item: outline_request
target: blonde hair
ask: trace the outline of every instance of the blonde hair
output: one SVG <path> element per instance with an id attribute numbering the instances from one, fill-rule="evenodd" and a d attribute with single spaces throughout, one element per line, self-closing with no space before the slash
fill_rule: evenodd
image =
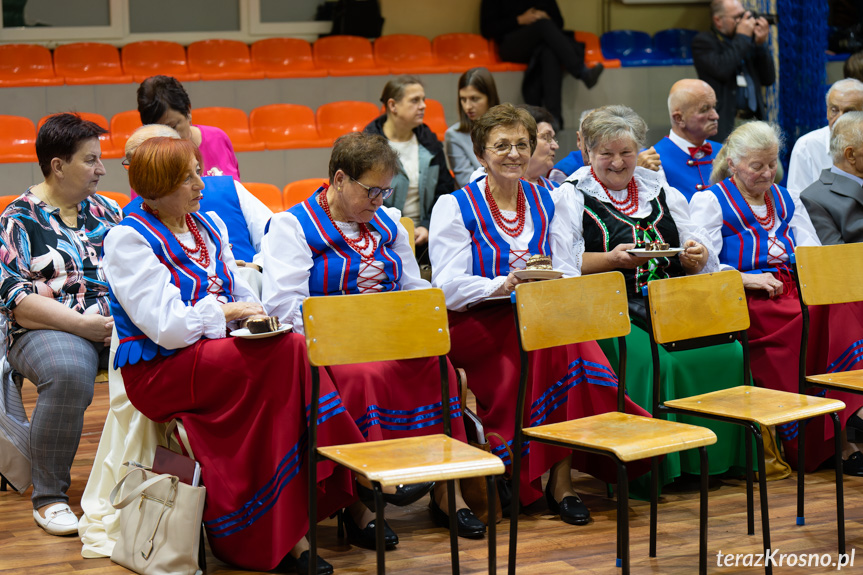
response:
<path id="1" fill-rule="evenodd" d="M 773 146 L 777 147 L 777 152 L 784 147 L 784 139 L 780 129 L 776 124 L 760 121 L 752 121 L 737 127 L 727 138 L 722 149 L 713 161 L 713 168 L 710 179 L 711 183 L 716 183 L 729 177 L 730 171 L 727 164 L 730 158 L 737 165 L 746 157 L 756 151 L 766 150 Z"/>

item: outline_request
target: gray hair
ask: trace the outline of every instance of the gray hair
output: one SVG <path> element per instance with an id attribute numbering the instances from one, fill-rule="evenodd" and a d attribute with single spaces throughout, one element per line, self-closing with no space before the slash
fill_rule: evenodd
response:
<path id="1" fill-rule="evenodd" d="M 581 130 L 586 149 L 590 151 L 602 144 L 624 137 L 631 138 L 639 150 L 644 147 L 647 131 L 647 123 L 629 107 L 621 105 L 609 105 L 595 109 L 582 121 Z"/>
<path id="2" fill-rule="evenodd" d="M 856 93 L 859 98 L 863 101 L 863 82 L 860 81 L 854 78 L 846 78 L 833 83 L 827 93 L 825 99 L 826 103 L 829 105 L 830 96 L 834 93 L 834 91 L 846 93 Z"/>
<path id="3" fill-rule="evenodd" d="M 863 112 L 855 111 L 845 113 L 834 122 L 830 140 L 830 153 L 834 164 L 841 162 L 844 156 L 844 150 L 848 147 L 856 147 L 863 144 Z"/>
<path id="4" fill-rule="evenodd" d="M 127 140 L 124 150 L 126 159 L 131 160 L 132 156 L 139 145 L 148 139 L 158 137 L 165 137 L 175 139 L 180 139 L 180 135 L 172 128 L 166 125 L 160 124 L 146 124 L 136 129 Z"/>
<path id="5" fill-rule="evenodd" d="M 765 150 L 776 145 L 777 151 L 781 150 L 784 145 L 784 138 L 778 126 L 774 124 L 761 121 L 752 121 L 741 125 L 732 132 L 726 140 L 721 151 L 714 160 L 710 181 L 714 183 L 721 181 L 728 177 L 730 173 L 727 163 L 730 158 L 737 165 L 746 157 L 756 151 Z"/>

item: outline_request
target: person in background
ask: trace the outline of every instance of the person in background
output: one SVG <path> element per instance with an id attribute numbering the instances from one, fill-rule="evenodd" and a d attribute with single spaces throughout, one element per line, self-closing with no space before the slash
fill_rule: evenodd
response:
<path id="1" fill-rule="evenodd" d="M 69 507 L 70 470 L 80 441 L 85 411 L 93 398 L 94 380 L 100 367 L 107 368 L 108 348 L 114 323 L 109 306 L 108 286 L 102 263 L 102 244 L 106 232 L 121 221 L 124 214 L 116 203 L 95 193 L 100 179 L 106 172 L 101 160 L 99 137 L 106 130 L 73 114 L 58 114 L 50 117 L 39 130 L 35 148 L 44 181 L 31 187 L 7 207 L 0 218 L 0 299 L 9 322 L 7 358 L 12 368 L 35 384 L 39 394 L 30 424 L 33 520 L 51 535 L 78 535 L 78 519 Z"/>
<path id="2" fill-rule="evenodd" d="M 713 160 L 723 144 L 708 139 L 717 134 L 719 117 L 716 110 L 716 96 L 710 85 L 699 79 L 685 79 L 677 82 L 671 88 L 668 99 L 668 109 L 671 122 L 671 132 L 654 146 L 662 158 L 662 171 L 670 186 L 681 192 L 688 201 L 695 192 L 707 189 L 710 185 L 710 176 Z"/>
<path id="3" fill-rule="evenodd" d="M 395 193 L 385 202 L 385 206 L 398 208 L 403 216 L 411 218 L 415 226 L 415 238 L 418 260 L 426 263 L 430 215 L 437 198 L 456 190 L 456 182 L 448 170 L 443 147 L 432 130 L 424 123 L 425 93 L 421 80 L 415 76 L 403 75 L 388 81 L 383 90 L 381 100 L 387 112 L 366 126 L 364 132 L 383 135 L 399 156 L 399 168 L 392 183 Z"/>
<path id="4" fill-rule="evenodd" d="M 829 124 L 801 136 L 794 145 L 790 158 L 787 187 L 792 193 L 799 194 L 806 188 L 818 180 L 823 170 L 828 169 L 833 165 L 833 158 L 830 149 L 831 130 L 837 119 L 847 112 L 854 111 L 863 111 L 863 82 L 850 77 L 833 83 L 826 96 L 826 116 Z"/>
<path id="5" fill-rule="evenodd" d="M 863 50 L 852 54 L 845 62 L 843 66 L 843 78 L 851 78 L 863 82 Z"/>
<path id="6" fill-rule="evenodd" d="M 493 75 L 485 68 L 480 67 L 468 70 L 459 78 L 458 89 L 460 121 L 448 128 L 445 134 L 444 145 L 448 163 L 454 174 L 457 186 L 462 187 L 469 183 L 471 174 L 481 165 L 475 155 L 470 138 L 470 131 L 473 122 L 480 117 L 490 108 L 500 103 Z"/>

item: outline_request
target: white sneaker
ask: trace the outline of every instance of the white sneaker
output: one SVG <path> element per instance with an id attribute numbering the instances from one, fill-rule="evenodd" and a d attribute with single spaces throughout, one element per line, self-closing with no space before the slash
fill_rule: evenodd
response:
<path id="1" fill-rule="evenodd" d="M 78 519 L 67 504 L 63 503 L 58 503 L 49 507 L 45 511 L 45 517 L 42 517 L 38 511 L 34 509 L 33 514 L 35 520 L 38 525 L 50 534 L 60 536 L 78 534 Z"/>

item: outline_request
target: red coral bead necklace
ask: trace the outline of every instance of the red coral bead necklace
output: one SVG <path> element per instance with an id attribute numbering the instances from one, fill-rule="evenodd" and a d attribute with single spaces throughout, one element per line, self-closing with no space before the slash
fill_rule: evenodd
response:
<path id="1" fill-rule="evenodd" d="M 772 230 L 775 224 L 775 208 L 772 199 L 772 194 L 768 192 L 764 194 L 764 198 L 767 211 L 766 215 L 762 217 L 755 213 L 745 194 L 741 190 L 741 195 L 749 208 L 756 220 L 764 229 L 768 231 Z M 740 190 L 740 188 L 732 175 L 731 179 L 732 183 Z"/>
<path id="2" fill-rule="evenodd" d="M 374 260 L 374 254 L 377 249 L 377 241 L 372 234 L 365 223 L 359 222 L 360 237 L 355 240 L 348 238 L 332 217 L 328 202 L 326 193 L 329 186 L 325 185 L 321 193 L 319 194 L 321 206 L 334 226 L 341 236 L 350 247 L 360 255 L 362 260 L 367 262 Z M 370 245 L 373 247 L 370 252 L 366 254 Z"/>
<path id="3" fill-rule="evenodd" d="M 509 219 L 503 216 L 496 201 L 491 193 L 488 181 L 486 177 L 486 182 L 485 189 L 487 201 L 493 219 L 497 226 L 509 236 L 515 238 L 521 235 L 524 229 L 526 217 L 526 203 L 524 195 L 519 187 L 517 191 L 516 214 L 515 218 Z"/>
<path id="4" fill-rule="evenodd" d="M 592 166 L 591 168 L 591 174 L 596 182 L 598 182 L 611 202 L 620 213 L 629 216 L 635 214 L 638 208 L 638 188 L 634 177 L 632 177 L 627 185 L 627 195 L 623 200 L 619 201 L 613 197 L 606 186 L 597 176 Z"/>
<path id="5" fill-rule="evenodd" d="M 193 217 L 189 214 L 185 214 L 185 222 L 194 239 L 195 244 L 194 248 L 190 248 L 183 244 L 174 232 L 169 229 L 181 247 L 190 259 L 201 265 L 205 269 L 209 267 L 210 261 L 210 256 L 209 252 Z M 158 213 L 154 210 L 146 203 L 142 203 L 142 209 L 158 218 Z"/>

